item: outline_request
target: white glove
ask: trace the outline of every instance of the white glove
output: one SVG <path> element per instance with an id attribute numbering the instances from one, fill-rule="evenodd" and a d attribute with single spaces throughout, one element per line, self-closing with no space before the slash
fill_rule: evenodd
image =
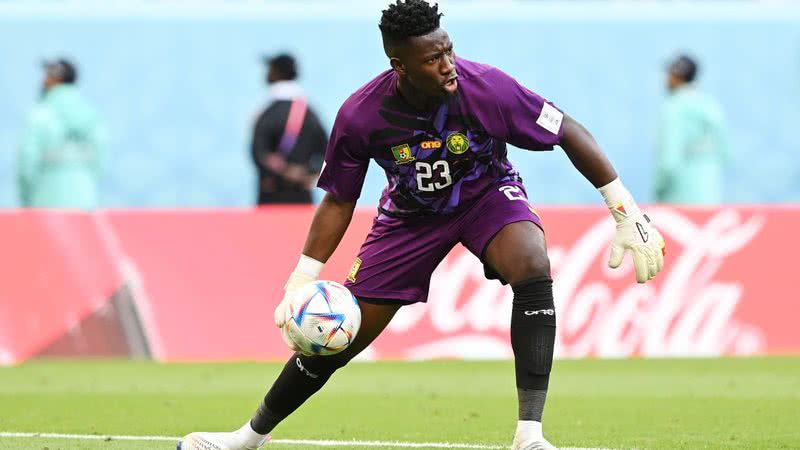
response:
<path id="1" fill-rule="evenodd" d="M 305 255 L 301 255 L 300 260 L 294 271 L 290 274 L 289 278 L 284 287 L 284 296 L 282 300 L 275 310 L 274 315 L 274 320 L 277 327 L 282 328 L 285 323 L 290 319 L 290 309 L 288 305 L 290 301 L 292 293 L 303 286 L 316 280 L 323 267 L 324 263 L 318 261 Z"/>
<path id="2" fill-rule="evenodd" d="M 653 278 L 664 267 L 665 241 L 654 226 L 650 224 L 650 219 L 640 211 L 631 196 L 618 179 L 599 189 L 611 211 L 617 223 L 615 236 L 611 247 L 611 252 L 608 264 L 612 268 L 616 268 L 621 265 L 626 250 L 631 250 L 634 264 L 637 282 L 644 283 Z"/>

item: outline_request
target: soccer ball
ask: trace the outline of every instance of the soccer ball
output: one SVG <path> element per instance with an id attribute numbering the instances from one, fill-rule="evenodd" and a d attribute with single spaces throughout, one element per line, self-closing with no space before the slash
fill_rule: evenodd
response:
<path id="1" fill-rule="evenodd" d="M 282 328 L 282 336 L 290 347 L 294 344 L 303 353 L 310 355 L 331 355 L 343 351 L 353 342 L 361 323 L 361 313 L 356 299 L 348 289 L 340 284 L 332 281 L 319 280 L 308 284 L 293 293 L 288 305 L 291 317 Z"/>

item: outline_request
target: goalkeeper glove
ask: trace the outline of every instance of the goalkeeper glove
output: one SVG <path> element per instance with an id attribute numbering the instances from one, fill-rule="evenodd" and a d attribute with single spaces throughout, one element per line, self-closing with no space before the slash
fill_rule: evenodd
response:
<path id="1" fill-rule="evenodd" d="M 316 280 L 324 265 L 325 264 L 305 255 L 301 255 L 300 259 L 295 269 L 290 275 L 284 287 L 284 297 L 275 310 L 274 315 L 275 324 L 280 328 L 282 337 L 287 346 L 294 351 L 301 351 L 299 348 L 287 334 L 285 325 L 287 321 L 291 319 L 291 309 L 289 306 L 293 293 L 305 285 Z"/>
<path id="2" fill-rule="evenodd" d="M 623 260 L 624 254 L 628 249 L 632 253 L 637 282 L 644 283 L 654 277 L 663 268 L 665 251 L 665 244 L 664 240 L 656 228 L 650 223 L 650 219 L 639 210 L 631 195 L 618 178 L 599 189 L 617 224 L 608 265 L 613 268 L 619 267 Z"/>
<path id="3" fill-rule="evenodd" d="M 275 310 L 274 315 L 274 319 L 276 326 L 281 327 L 289 320 L 291 313 L 289 306 L 292 293 L 317 279 L 324 265 L 325 264 L 305 255 L 301 255 L 300 259 L 294 271 L 290 274 L 289 278 L 284 287 L 284 296 L 282 300 Z"/>

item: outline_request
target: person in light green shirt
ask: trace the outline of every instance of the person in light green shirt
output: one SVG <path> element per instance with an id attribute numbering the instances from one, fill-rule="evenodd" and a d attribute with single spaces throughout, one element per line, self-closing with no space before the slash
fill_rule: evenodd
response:
<path id="1" fill-rule="evenodd" d="M 42 97 L 30 113 L 18 154 L 18 186 L 22 207 L 51 208 L 61 208 L 91 210 L 98 206 L 98 180 L 101 174 L 105 142 L 105 135 L 97 113 L 78 91 L 75 85 L 77 74 L 74 66 L 66 60 L 57 60 L 45 64 L 45 74 Z"/>
<path id="2" fill-rule="evenodd" d="M 664 105 L 661 118 L 655 190 L 655 197 L 658 202 L 676 204 L 712 205 L 723 202 L 724 167 L 729 155 L 729 145 L 724 115 L 721 107 L 714 99 L 698 91 L 694 84 L 697 74 L 697 64 L 691 57 L 680 56 L 669 65 L 667 74 L 669 95 Z"/>

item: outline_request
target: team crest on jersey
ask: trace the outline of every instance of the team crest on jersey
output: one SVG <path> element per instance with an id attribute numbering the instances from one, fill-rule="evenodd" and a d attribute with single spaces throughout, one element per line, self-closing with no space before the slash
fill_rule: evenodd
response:
<path id="1" fill-rule="evenodd" d="M 458 155 L 465 153 L 469 149 L 470 145 L 469 139 L 465 135 L 461 133 L 456 132 L 449 135 L 446 141 L 447 149 L 452 153 Z"/>
<path id="2" fill-rule="evenodd" d="M 395 164 L 405 164 L 415 160 L 416 158 L 412 155 L 411 150 L 408 144 L 402 144 L 391 148 L 393 154 L 395 158 Z"/>
<path id="3" fill-rule="evenodd" d="M 347 275 L 347 280 L 351 282 L 355 282 L 357 274 L 362 264 L 362 260 L 358 257 L 356 257 L 350 272 L 348 276 Z"/>

